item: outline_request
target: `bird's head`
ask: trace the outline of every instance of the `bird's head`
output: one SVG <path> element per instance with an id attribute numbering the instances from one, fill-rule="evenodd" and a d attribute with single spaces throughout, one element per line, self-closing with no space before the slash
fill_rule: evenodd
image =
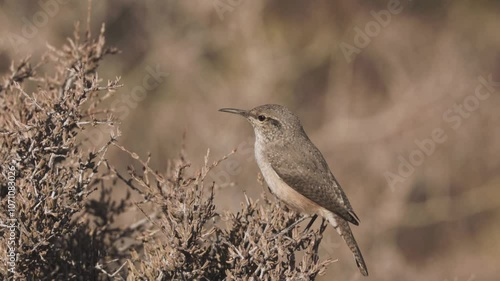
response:
<path id="1" fill-rule="evenodd" d="M 230 108 L 223 108 L 218 111 L 241 115 L 247 119 L 253 127 L 257 139 L 262 141 L 269 142 L 279 140 L 284 140 L 287 138 L 293 138 L 297 133 L 301 133 L 303 130 L 299 118 L 284 106 L 272 104 L 261 105 L 250 110 L 245 110 Z"/>

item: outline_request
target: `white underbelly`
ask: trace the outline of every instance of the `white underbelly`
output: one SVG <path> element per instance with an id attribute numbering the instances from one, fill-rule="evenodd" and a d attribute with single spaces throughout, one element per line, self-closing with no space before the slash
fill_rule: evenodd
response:
<path id="1" fill-rule="evenodd" d="M 270 189 L 273 194 L 290 207 L 298 211 L 305 213 L 313 214 L 317 213 L 320 207 L 315 203 L 298 192 L 294 189 L 287 185 L 278 175 L 271 166 L 258 146 L 256 144 L 255 149 L 255 155 L 257 163 L 266 182 Z"/>

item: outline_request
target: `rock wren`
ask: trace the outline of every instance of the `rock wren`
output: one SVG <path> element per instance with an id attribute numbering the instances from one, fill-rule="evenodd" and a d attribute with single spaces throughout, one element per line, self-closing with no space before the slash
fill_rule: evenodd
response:
<path id="1" fill-rule="evenodd" d="M 352 252 L 359 270 L 364 276 L 368 276 L 368 271 L 360 250 L 349 226 L 349 222 L 355 225 L 359 225 L 359 221 L 342 189 L 330 170 L 321 153 L 307 136 L 298 118 L 284 106 L 270 104 L 260 106 L 250 110 L 227 108 L 220 109 L 219 111 L 241 115 L 247 119 L 253 127 L 256 136 L 255 145 L 255 155 L 257 163 L 268 186 L 273 194 L 290 207 L 302 213 L 320 215 L 330 223 L 344 240 Z"/>

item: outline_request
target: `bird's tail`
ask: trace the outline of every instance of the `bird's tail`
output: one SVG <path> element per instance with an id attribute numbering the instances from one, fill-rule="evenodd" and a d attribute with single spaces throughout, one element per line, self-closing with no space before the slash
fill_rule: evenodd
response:
<path id="1" fill-rule="evenodd" d="M 340 217 L 332 213 L 327 218 L 328 220 L 333 226 L 339 234 L 344 240 L 350 249 L 354 256 L 357 265 L 360 271 L 364 276 L 368 276 L 368 270 L 360 250 L 350 228 L 349 223 Z"/>

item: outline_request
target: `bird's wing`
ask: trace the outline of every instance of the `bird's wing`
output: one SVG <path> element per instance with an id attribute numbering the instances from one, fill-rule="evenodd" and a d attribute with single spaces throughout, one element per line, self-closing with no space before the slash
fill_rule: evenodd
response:
<path id="1" fill-rule="evenodd" d="M 359 220 L 352 208 L 345 194 L 331 172 L 325 160 L 317 148 L 311 142 L 310 145 L 295 150 L 292 144 L 287 150 L 287 154 L 269 153 L 277 150 L 269 149 L 266 154 L 273 169 L 284 182 L 292 188 L 307 198 L 355 225 L 359 225 Z"/>

